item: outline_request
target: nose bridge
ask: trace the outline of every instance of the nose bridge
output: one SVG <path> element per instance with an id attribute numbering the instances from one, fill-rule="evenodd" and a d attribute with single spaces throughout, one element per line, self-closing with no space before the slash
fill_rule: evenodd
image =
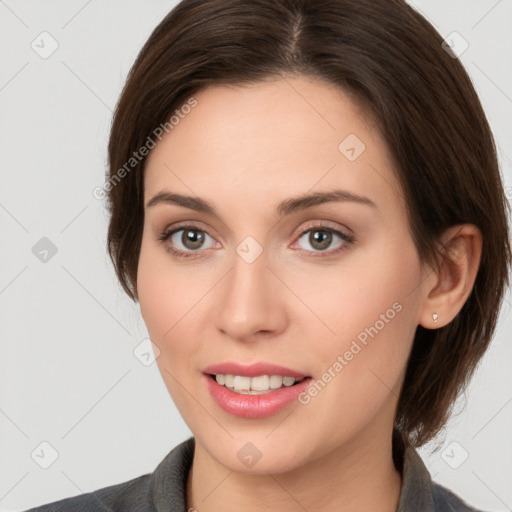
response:
<path id="1" fill-rule="evenodd" d="M 218 328 L 235 338 L 246 338 L 260 331 L 272 331 L 279 330 L 284 317 L 283 304 L 279 302 L 281 295 L 276 287 L 275 276 L 267 267 L 269 263 L 268 253 L 263 248 L 253 237 L 247 237 L 236 247 L 236 251 L 233 257 L 233 267 L 226 278 L 221 299 L 218 304 Z"/>

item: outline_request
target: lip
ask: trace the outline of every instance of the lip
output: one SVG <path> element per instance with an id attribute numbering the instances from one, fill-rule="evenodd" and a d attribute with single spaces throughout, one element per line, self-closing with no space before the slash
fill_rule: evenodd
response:
<path id="1" fill-rule="evenodd" d="M 234 362 L 226 362 L 208 366 L 203 371 L 204 374 L 217 374 L 253 377 L 263 375 L 269 375 L 290 376 L 296 378 L 307 377 L 309 376 L 305 374 L 292 369 L 270 363 L 263 362 L 259 362 L 248 365 L 244 365 Z"/>
<path id="2" fill-rule="evenodd" d="M 253 395 L 237 393 L 217 383 L 211 375 L 205 374 L 203 377 L 206 386 L 215 402 L 226 412 L 233 415 L 244 418 L 263 418 L 276 414 L 298 400 L 298 395 L 301 393 L 310 385 L 312 378 L 308 377 L 296 384 L 288 387 L 282 387 L 265 394 Z M 279 371 L 271 374 L 280 375 Z M 208 367 L 209 371 L 216 367 Z M 220 370 L 216 373 L 223 373 Z M 241 373 L 235 373 L 237 376 Z M 256 373 L 258 376 L 262 373 Z M 223 372 L 225 368 L 223 365 Z"/>

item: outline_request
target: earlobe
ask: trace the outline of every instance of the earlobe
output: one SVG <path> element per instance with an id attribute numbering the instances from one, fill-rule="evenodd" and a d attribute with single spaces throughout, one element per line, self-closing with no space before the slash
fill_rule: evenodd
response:
<path id="1" fill-rule="evenodd" d="M 439 252 L 439 270 L 432 273 L 432 279 L 425 279 L 423 288 L 424 292 L 424 298 L 418 323 L 428 329 L 436 329 L 444 326 L 451 322 L 462 308 L 470 294 L 474 284 L 480 263 L 483 240 L 482 234 L 478 227 L 472 224 L 455 225 L 445 231 L 440 241 Z"/>

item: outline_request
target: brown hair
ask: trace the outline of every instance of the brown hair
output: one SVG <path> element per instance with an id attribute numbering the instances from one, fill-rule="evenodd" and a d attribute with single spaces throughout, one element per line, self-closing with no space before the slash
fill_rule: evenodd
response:
<path id="1" fill-rule="evenodd" d="M 318 77 L 356 95 L 371 110 L 393 156 L 407 206 L 411 232 L 422 261 L 437 265 L 436 239 L 447 228 L 463 222 L 478 225 L 484 237 L 482 257 L 473 290 L 458 315 L 448 325 L 432 331 L 418 326 L 397 409 L 395 430 L 417 447 L 434 438 L 446 421 L 457 396 L 465 386 L 489 344 L 496 326 L 501 302 L 507 281 L 511 254 L 508 232 L 508 206 L 502 185 L 493 137 L 480 101 L 462 64 L 442 48 L 443 39 L 427 20 L 401 0 L 183 0 L 158 24 L 135 60 L 117 105 L 110 134 L 108 203 L 111 215 L 108 236 L 108 249 L 122 287 L 132 299 L 137 300 L 136 280 L 144 217 L 143 192 L 144 158 L 119 180 L 119 171 L 139 148 L 143 147 L 156 126 L 165 124 L 172 113 L 192 95 L 211 84 L 248 84 L 289 73 Z"/>

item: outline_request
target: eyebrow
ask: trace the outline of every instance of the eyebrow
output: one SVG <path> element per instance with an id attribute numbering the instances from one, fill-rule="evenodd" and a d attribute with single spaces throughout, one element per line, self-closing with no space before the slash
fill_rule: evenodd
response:
<path id="1" fill-rule="evenodd" d="M 326 192 L 319 192 L 301 195 L 287 199 L 278 204 L 276 211 L 279 216 L 282 217 L 320 204 L 332 202 L 353 202 L 369 206 L 373 208 L 378 209 L 377 205 L 367 197 L 339 189 Z M 147 202 L 146 207 L 150 208 L 160 204 L 172 204 L 195 210 L 201 212 L 219 217 L 213 205 L 206 200 L 201 198 L 172 193 L 164 190 L 158 193 Z"/>

